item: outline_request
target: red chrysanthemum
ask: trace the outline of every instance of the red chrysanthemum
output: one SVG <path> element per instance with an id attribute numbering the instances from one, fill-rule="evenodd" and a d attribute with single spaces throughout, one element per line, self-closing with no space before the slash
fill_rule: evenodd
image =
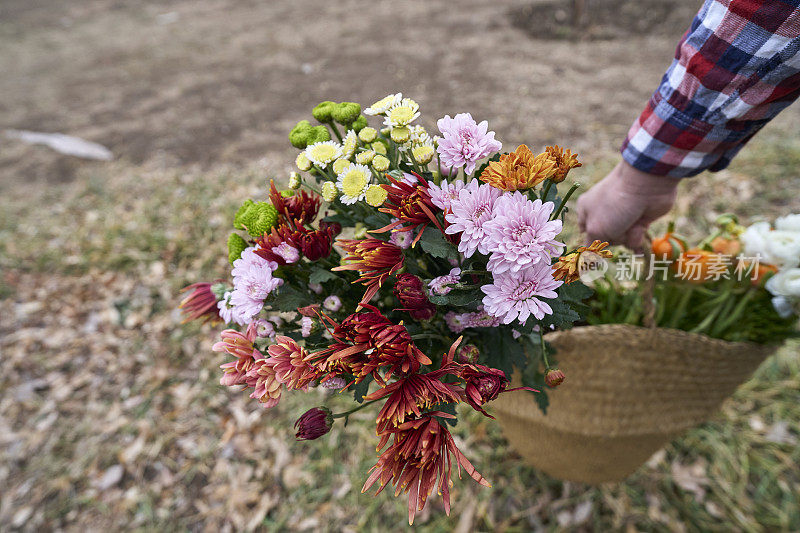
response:
<path id="1" fill-rule="evenodd" d="M 325 314 L 319 315 L 328 328 L 335 342 L 327 348 L 310 354 L 320 373 L 335 374 L 347 373 L 356 376 L 356 382 L 361 382 L 367 375 L 372 375 L 376 381 L 382 384 L 394 374 L 405 374 L 417 372 L 421 365 L 431 364 L 431 360 L 414 344 L 410 335 L 404 326 L 392 323 L 374 307 L 368 304 L 361 304 L 369 311 L 352 314 L 338 324 Z M 382 368 L 386 370 L 384 377 L 379 373 Z"/>
<path id="2" fill-rule="evenodd" d="M 451 433 L 433 417 L 456 418 L 451 415 L 440 412 L 433 412 L 421 418 L 407 421 L 385 435 L 378 449 L 382 448 L 391 437 L 393 442 L 379 457 L 361 491 L 367 491 L 375 482 L 380 481 L 380 486 L 375 495 L 382 491 L 388 483 L 395 484 L 395 496 L 403 492 L 409 494 L 409 524 L 413 524 L 416 512 L 422 510 L 428 497 L 438 482 L 438 490 L 442 495 L 446 512 L 449 516 L 450 509 L 449 486 L 454 455 L 460 478 L 461 467 L 479 484 L 490 487 L 490 483 L 478 473 L 466 457 L 456 446 Z"/>
<path id="3" fill-rule="evenodd" d="M 309 261 L 316 261 L 330 255 L 334 238 L 341 230 L 339 225 L 321 223 L 319 230 L 310 230 L 302 226 L 295 229 L 285 224 L 272 228 L 271 232 L 260 237 L 257 241 L 259 248 L 254 252 L 265 259 L 276 262 L 280 265 L 285 265 L 286 261 L 282 256 L 272 251 L 277 246 L 286 243 L 298 249 Z"/>
<path id="4" fill-rule="evenodd" d="M 420 238 L 425 228 L 432 223 L 444 234 L 444 230 L 434 213 L 441 210 L 432 203 L 431 196 L 428 190 L 428 183 L 424 178 L 414 173 L 418 183 L 413 185 L 397 180 L 388 174 L 386 176 L 390 183 L 381 185 L 387 191 L 388 195 L 383 207 L 378 210 L 398 219 L 387 226 L 371 231 L 376 234 L 388 231 L 410 231 L 420 229 L 412 243 L 412 248 Z"/>
<path id="5" fill-rule="evenodd" d="M 316 217 L 320 207 L 321 201 L 319 196 L 315 194 L 311 194 L 305 191 L 296 191 L 291 197 L 285 197 L 276 189 L 274 180 L 270 180 L 270 201 L 284 220 L 294 227 L 300 227 L 306 224 L 310 224 Z"/>
<path id="6" fill-rule="evenodd" d="M 534 392 L 540 392 L 528 387 L 520 387 L 512 389 L 507 389 L 509 380 L 502 370 L 477 364 L 461 364 L 460 376 L 465 381 L 464 398 L 473 408 L 490 418 L 494 418 L 485 411 L 481 406 L 487 402 L 494 400 L 500 393 L 521 390 L 526 390 Z"/>
<path id="7" fill-rule="evenodd" d="M 371 237 L 363 240 L 338 240 L 339 245 L 348 253 L 344 259 L 348 263 L 331 269 L 334 271 L 355 270 L 361 275 L 357 281 L 366 286 L 367 290 L 361 300 L 362 304 L 368 303 L 377 292 L 388 277 L 402 268 L 404 261 L 404 256 L 402 251 L 397 245 Z"/>
<path id="8" fill-rule="evenodd" d="M 181 302 L 179 306 L 185 317 L 182 324 L 193 320 L 201 319 L 204 323 L 209 321 L 213 324 L 221 322 L 218 312 L 217 304 L 218 300 L 211 290 L 211 283 L 203 282 L 195 283 L 183 288 L 180 292 L 186 292 L 191 291 Z"/>
<path id="9" fill-rule="evenodd" d="M 302 347 L 292 338 L 285 336 L 276 336 L 276 343 L 268 347 L 269 358 L 265 362 L 274 369 L 278 380 L 289 389 L 306 389 L 310 383 L 319 377 L 317 370 L 311 363 L 309 352 Z"/>
<path id="10" fill-rule="evenodd" d="M 415 320 L 422 321 L 430 320 L 436 313 L 437 307 L 429 301 L 424 289 L 424 284 L 419 277 L 408 273 L 398 274 L 393 290 L 394 294 L 404 307 L 400 311 L 407 311 Z"/>
<path id="11" fill-rule="evenodd" d="M 235 360 L 219 366 L 225 371 L 220 381 L 221 385 L 232 386 L 246 384 L 245 379 L 246 374 L 252 367 L 256 360 L 263 359 L 263 355 L 253 346 L 253 342 L 256 337 L 256 322 L 249 324 L 245 334 L 231 329 L 221 331 L 222 340 L 214 344 L 212 351 L 225 352 L 237 358 Z"/>

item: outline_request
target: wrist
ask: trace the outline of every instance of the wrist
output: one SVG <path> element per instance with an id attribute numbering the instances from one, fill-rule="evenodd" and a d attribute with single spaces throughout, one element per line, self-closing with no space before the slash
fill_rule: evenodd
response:
<path id="1" fill-rule="evenodd" d="M 653 195 L 674 195 L 676 191 L 680 179 L 670 177 L 651 174 L 641 171 L 632 166 L 624 160 L 619 163 L 612 172 L 624 192 L 632 194 L 652 196 Z"/>

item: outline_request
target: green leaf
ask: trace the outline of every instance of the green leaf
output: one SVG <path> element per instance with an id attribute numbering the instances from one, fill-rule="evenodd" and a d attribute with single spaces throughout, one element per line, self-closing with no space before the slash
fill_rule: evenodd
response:
<path id="1" fill-rule="evenodd" d="M 446 240 L 438 229 L 427 227 L 419 241 L 423 250 L 432 256 L 437 258 L 452 259 L 458 259 L 458 252 L 455 246 Z"/>
<path id="2" fill-rule="evenodd" d="M 434 408 L 435 411 L 439 411 L 456 416 L 456 403 L 447 403 L 445 404 L 437 404 Z M 441 425 L 442 421 L 443 422 L 451 426 L 457 426 L 458 419 L 443 418 L 437 417 Z"/>
<path id="3" fill-rule="evenodd" d="M 289 312 L 296 311 L 298 307 L 302 307 L 311 303 L 309 295 L 285 283 L 272 295 L 268 301 L 273 307 L 283 312 Z"/>
<path id="4" fill-rule="evenodd" d="M 309 277 L 309 283 L 316 283 L 320 284 L 334 279 L 340 279 L 339 276 L 332 272 L 323 268 L 315 267 L 312 271 Z"/>
<path id="5" fill-rule="evenodd" d="M 449 294 L 444 295 L 438 295 L 431 293 L 428 294 L 428 299 L 433 303 L 437 305 L 449 305 L 459 307 L 471 307 L 476 305 L 483 299 L 483 293 L 478 289 L 467 291 L 452 290 Z"/>
<path id="6" fill-rule="evenodd" d="M 541 392 L 530 392 L 543 414 L 547 414 L 547 409 L 549 405 L 549 400 L 544 380 L 544 376 L 539 370 L 534 367 L 529 367 L 526 371 L 522 373 L 521 380 L 523 386 L 532 388 Z"/>
<path id="7" fill-rule="evenodd" d="M 484 345 L 488 349 L 486 360 L 489 366 L 496 368 L 503 371 L 509 379 L 512 375 L 515 367 L 524 370 L 527 365 L 527 358 L 525 352 L 523 343 L 518 340 L 513 338 L 512 329 L 508 327 L 498 327 L 494 328 L 485 328 L 486 332 L 486 339 Z"/>
<path id="8" fill-rule="evenodd" d="M 390 216 L 384 213 L 376 213 L 378 214 L 373 214 L 367 217 L 364 221 L 366 225 L 374 229 L 382 228 L 390 224 L 391 220 Z"/>
<path id="9" fill-rule="evenodd" d="M 354 400 L 359 403 L 363 403 L 364 399 L 368 392 L 369 386 L 373 380 L 373 376 L 369 375 L 364 380 L 357 384 L 351 385 L 348 389 L 353 391 L 354 395 Z"/>

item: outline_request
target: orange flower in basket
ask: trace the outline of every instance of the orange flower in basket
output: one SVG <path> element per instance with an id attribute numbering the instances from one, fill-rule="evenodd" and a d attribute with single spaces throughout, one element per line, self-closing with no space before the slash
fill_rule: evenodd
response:
<path id="1" fill-rule="evenodd" d="M 686 250 L 686 244 L 684 240 L 678 237 L 673 232 L 667 232 L 661 237 L 652 240 L 651 246 L 652 252 L 656 259 L 673 261 L 679 258 L 682 253 Z"/>
<path id="2" fill-rule="evenodd" d="M 526 145 L 522 144 L 514 152 L 502 155 L 499 160 L 490 162 L 480 176 L 480 180 L 504 191 L 510 191 L 523 190 L 532 188 L 546 179 L 554 176 L 558 170 L 556 160 L 547 152 L 534 156 L 532 152 Z"/>
<path id="3" fill-rule="evenodd" d="M 717 237 L 711 241 L 710 245 L 713 251 L 720 254 L 735 256 L 742 250 L 741 242 L 737 239 L 732 239 L 721 237 Z"/>
<path id="4" fill-rule="evenodd" d="M 682 280 L 700 284 L 712 280 L 721 279 L 728 275 L 731 266 L 730 261 L 726 261 L 723 255 L 710 251 L 699 249 L 691 249 L 682 253 L 676 262 L 677 277 Z"/>
<path id="5" fill-rule="evenodd" d="M 552 182 L 559 183 L 565 180 L 570 170 L 574 168 L 580 167 L 583 165 L 578 160 L 577 154 L 572 154 L 571 150 L 562 148 L 557 145 L 545 147 L 545 150 L 556 163 L 556 172 L 551 178 Z"/>

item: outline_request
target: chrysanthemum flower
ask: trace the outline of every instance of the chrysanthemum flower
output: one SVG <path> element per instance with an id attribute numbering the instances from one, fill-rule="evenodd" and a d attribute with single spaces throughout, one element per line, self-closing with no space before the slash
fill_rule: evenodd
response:
<path id="1" fill-rule="evenodd" d="M 554 279 L 561 280 L 565 283 L 571 283 L 580 279 L 580 272 L 581 258 L 584 253 L 589 252 L 597 255 L 602 258 L 611 258 L 613 254 L 610 250 L 604 249 L 610 244 L 599 240 L 595 240 L 588 246 L 580 246 L 573 252 L 558 258 L 558 262 L 552 266 Z"/>
<path id="2" fill-rule="evenodd" d="M 340 157 L 347 159 L 351 159 L 354 155 L 356 149 L 358 145 L 358 140 L 356 132 L 353 130 L 349 130 L 345 136 L 342 142 L 342 154 Z"/>
<path id="3" fill-rule="evenodd" d="M 383 155 L 378 154 L 374 157 L 371 163 L 373 168 L 378 172 L 385 172 L 390 167 L 390 162 L 388 158 Z"/>
<path id="4" fill-rule="evenodd" d="M 300 226 L 311 223 L 317 216 L 321 204 L 319 195 L 309 193 L 305 191 L 298 191 L 288 197 L 284 197 L 277 189 L 273 180 L 270 181 L 270 201 L 275 208 L 285 221 L 289 223 L 293 226 Z"/>
<path id="5" fill-rule="evenodd" d="M 415 174 L 407 174 L 417 182 L 410 184 L 387 175 L 390 183 L 381 186 L 388 192 L 388 197 L 383 208 L 379 209 L 380 212 L 387 213 L 395 219 L 391 224 L 373 231 L 373 233 L 380 233 L 388 231 L 403 232 L 418 230 L 418 234 L 412 242 L 412 247 L 421 236 L 425 228 L 432 223 L 443 232 L 442 226 L 434 214 L 435 207 L 428 192 L 428 182 L 423 178 Z"/>
<path id="6" fill-rule="evenodd" d="M 314 324 L 312 318 L 304 316 L 301 320 L 301 336 L 304 338 L 308 337 L 312 332 Z"/>
<path id="7" fill-rule="evenodd" d="M 221 340 L 212 346 L 212 351 L 225 352 L 237 359 L 219 366 L 223 369 L 223 376 L 220 381 L 221 385 L 230 386 L 245 384 L 245 376 L 257 359 L 262 359 L 263 355 L 254 347 L 253 342 L 257 335 L 255 325 L 250 324 L 244 334 L 235 330 L 230 329 L 220 332 Z"/>
<path id="8" fill-rule="evenodd" d="M 461 377 L 465 380 L 464 398 L 474 409 L 491 418 L 495 418 L 485 411 L 481 406 L 489 401 L 496 399 L 498 395 L 506 390 L 509 381 L 504 372 L 498 369 L 492 368 L 477 364 L 465 364 L 462 366 Z"/>
<path id="9" fill-rule="evenodd" d="M 305 412 L 296 422 L 294 426 L 297 430 L 296 435 L 296 440 L 314 440 L 328 433 L 333 425 L 333 418 L 330 409 L 323 407 L 315 407 Z"/>
<path id="10" fill-rule="evenodd" d="M 290 390 L 296 389 L 303 390 L 307 388 L 310 383 L 318 378 L 319 374 L 311 362 L 311 358 L 308 352 L 295 341 L 289 337 L 278 335 L 275 343 L 268 348 L 269 357 L 267 359 L 266 364 L 272 367 L 275 371 L 277 379 Z"/>
<path id="11" fill-rule="evenodd" d="M 466 174 L 472 174 L 478 161 L 500 150 L 502 146 L 500 142 L 494 139 L 495 132 L 488 132 L 488 124 L 485 120 L 478 124 L 469 113 L 461 113 L 452 118 L 448 114 L 437 121 L 437 125 L 442 135 L 438 142 L 437 150 L 439 154 L 442 165 L 449 169 L 463 167 Z"/>
<path id="12" fill-rule="evenodd" d="M 355 162 L 359 164 L 368 165 L 371 163 L 376 154 L 373 150 L 368 150 L 357 153 L 355 157 Z"/>
<path id="13" fill-rule="evenodd" d="M 368 287 L 360 303 L 367 303 L 377 292 L 388 277 L 402 268 L 405 256 L 400 248 L 390 243 L 374 238 L 359 240 L 340 240 L 339 244 L 347 254 L 344 259 L 349 263 L 331 269 L 334 271 L 355 270 L 361 275 L 357 281 Z"/>
<path id="14" fill-rule="evenodd" d="M 248 324 L 261 311 L 264 301 L 270 293 L 282 285 L 284 280 L 272 276 L 273 271 L 278 267 L 277 263 L 265 259 L 256 253 L 256 248 L 250 247 L 243 252 L 241 257 L 234 262 L 232 272 L 234 288 L 229 301 L 233 306 L 233 320 L 242 325 Z"/>
<path id="15" fill-rule="evenodd" d="M 465 320 L 465 314 L 461 313 L 457 313 L 454 311 L 450 311 L 444 316 L 445 322 L 450 330 L 455 333 L 461 333 L 466 327 Z"/>
<path id="16" fill-rule="evenodd" d="M 365 199 L 366 203 L 373 207 L 379 207 L 383 205 L 388 197 L 388 193 L 384 188 L 377 184 L 373 184 L 368 187 L 365 194 Z"/>
<path id="17" fill-rule="evenodd" d="M 393 289 L 394 296 L 399 300 L 403 307 L 400 311 L 407 311 L 415 320 L 422 321 L 430 320 L 436 313 L 436 306 L 429 301 L 424 290 L 424 284 L 419 277 L 409 273 L 403 273 L 398 276 Z"/>
<path id="18" fill-rule="evenodd" d="M 416 162 L 422 165 L 426 165 L 431 162 L 435 154 L 433 146 L 426 144 L 422 144 L 412 148 L 412 154 L 413 157 Z"/>
<path id="19" fill-rule="evenodd" d="M 263 319 L 258 319 L 252 323 L 256 329 L 256 333 L 257 337 L 262 338 L 274 338 L 276 334 L 275 327 L 274 323 L 269 320 Z"/>
<path id="20" fill-rule="evenodd" d="M 301 152 L 296 158 L 295 164 L 299 170 L 303 171 L 307 171 L 312 168 L 312 164 L 306 155 L 305 152 Z"/>
<path id="21" fill-rule="evenodd" d="M 549 220 L 554 207 L 552 202 L 543 203 L 539 198 L 532 202 L 523 194 L 517 191 L 510 195 L 506 195 L 498 199 L 494 205 L 494 217 L 483 225 L 486 237 L 486 249 L 491 255 L 487 267 L 492 274 L 500 274 L 507 271 L 517 272 L 543 261 L 549 263 L 550 257 L 559 254 L 564 244 L 555 240 L 562 228 L 561 219 Z"/>
<path id="22" fill-rule="evenodd" d="M 323 199 L 328 202 L 332 202 L 335 201 L 338 195 L 338 189 L 336 185 L 333 181 L 325 181 L 322 186 L 321 190 Z"/>
<path id="23" fill-rule="evenodd" d="M 556 298 L 557 294 L 554 289 L 560 286 L 563 282 L 553 279 L 550 265 L 546 262 L 540 262 L 530 268 L 514 273 L 509 271 L 495 276 L 492 284 L 482 286 L 481 290 L 486 294 L 482 301 L 485 307 L 485 311 L 492 316 L 502 319 L 502 323 L 508 324 L 516 319 L 523 325 L 531 315 L 540 320 L 547 314 L 552 314 L 552 308 L 539 298 Z"/>
<path id="24" fill-rule="evenodd" d="M 458 198 L 451 201 L 451 212 L 445 215 L 446 220 L 451 224 L 444 231 L 450 235 L 461 234 L 458 249 L 466 258 L 470 257 L 477 251 L 483 254 L 487 253 L 484 224 L 492 219 L 494 204 L 501 195 L 501 191 L 487 184 L 478 184 L 477 180 L 472 180 L 469 184 L 459 191 Z"/>
<path id="25" fill-rule="evenodd" d="M 461 268 L 454 268 L 446 275 L 440 276 L 433 279 L 428 283 L 428 287 L 430 288 L 431 292 L 437 295 L 446 295 L 452 290 L 452 286 L 460 282 Z"/>
<path id="26" fill-rule="evenodd" d="M 402 98 L 402 93 L 398 93 L 396 94 L 391 94 L 374 103 L 363 111 L 365 115 L 373 116 L 383 114 L 395 105 L 399 104 Z"/>
<path id="27" fill-rule="evenodd" d="M 464 390 L 452 383 L 444 383 L 439 379 L 447 372 L 435 371 L 424 374 L 412 374 L 399 380 L 368 395 L 363 399 L 370 401 L 388 397 L 377 417 L 377 431 L 379 435 L 404 423 L 407 418 L 420 418 L 423 412 L 441 403 L 459 403 Z"/>
<path id="28" fill-rule="evenodd" d="M 562 182 L 567 176 L 570 170 L 574 168 L 580 167 L 583 165 L 578 160 L 577 154 L 572 154 L 571 150 L 562 148 L 557 145 L 545 147 L 545 150 L 556 163 L 556 173 L 550 178 L 553 182 L 558 183 Z"/>
<path id="29" fill-rule="evenodd" d="M 392 128 L 405 127 L 411 124 L 414 120 L 420 116 L 419 109 L 419 105 L 414 101 L 408 98 L 404 98 L 398 103 L 394 105 L 386 111 L 384 122 L 385 126 Z"/>
<path id="30" fill-rule="evenodd" d="M 555 160 L 546 152 L 534 156 L 530 149 L 524 144 L 518 147 L 514 152 L 502 155 L 499 160 L 490 162 L 480 176 L 480 180 L 504 191 L 512 191 L 529 189 L 534 187 L 546 179 L 555 175 L 557 169 Z"/>
<path id="31" fill-rule="evenodd" d="M 268 363 L 266 359 L 261 358 L 254 361 L 245 378 L 247 387 L 251 387 L 254 389 L 249 398 L 255 399 L 262 403 L 264 407 L 269 408 L 273 407 L 278 404 L 281 396 L 282 389 L 282 385 L 277 376 L 275 369 Z"/>
<path id="32" fill-rule="evenodd" d="M 342 302 L 338 295 L 331 295 L 326 297 L 322 305 L 326 310 L 333 312 L 338 312 L 342 306 Z"/>
<path id="33" fill-rule="evenodd" d="M 203 282 L 199 283 L 195 283 L 183 288 L 180 292 L 190 292 L 181 302 L 179 306 L 185 317 L 182 323 L 200 319 L 205 323 L 210 321 L 213 325 L 221 320 L 218 310 L 218 300 L 211 288 L 211 283 Z"/>
<path id="34" fill-rule="evenodd" d="M 428 191 L 431 196 L 432 203 L 444 211 L 448 211 L 451 207 L 451 203 L 458 198 L 459 191 L 465 187 L 463 180 L 455 180 L 451 183 L 443 179 L 439 185 L 430 182 L 428 186 Z"/>
<path id="35" fill-rule="evenodd" d="M 342 156 L 342 149 L 340 145 L 333 141 L 325 141 L 321 142 L 315 143 L 305 148 L 305 154 L 309 161 L 310 161 L 319 168 L 324 169 L 330 164 L 338 158 Z"/>
<path id="36" fill-rule="evenodd" d="M 463 314 L 461 318 L 465 328 L 479 328 L 488 327 L 490 328 L 499 326 L 502 322 L 500 318 L 492 316 L 483 309 L 483 306 L 479 306 L 479 310 L 477 311 Z"/>
<path id="37" fill-rule="evenodd" d="M 277 255 L 281 257 L 285 260 L 286 264 L 296 263 L 300 257 L 299 250 L 293 246 L 289 244 L 284 242 L 279 245 L 272 248 L 272 252 Z"/>
<path id="38" fill-rule="evenodd" d="M 228 324 L 233 321 L 233 313 L 234 307 L 230 300 L 232 295 L 232 291 L 226 291 L 223 296 L 223 297 L 217 304 L 217 309 L 220 317 L 224 323 Z"/>
<path id="39" fill-rule="evenodd" d="M 340 158 L 335 160 L 332 167 L 334 174 L 338 176 L 347 166 L 351 164 L 351 161 L 348 159 L 340 157 Z"/>
<path id="40" fill-rule="evenodd" d="M 371 176 L 370 170 L 367 166 L 355 163 L 351 163 L 342 170 L 338 177 L 337 185 L 341 194 L 339 198 L 342 203 L 350 205 L 360 200 L 364 200 Z"/>
<path id="41" fill-rule="evenodd" d="M 379 449 L 384 447 L 391 437 L 392 443 L 379 457 L 361 491 L 366 492 L 375 482 L 380 481 L 380 487 L 375 494 L 380 493 L 390 481 L 396 486 L 396 495 L 405 492 L 409 494 L 409 523 L 412 525 L 416 512 L 422 510 L 428 497 L 438 482 L 438 492 L 442 495 L 446 513 L 450 513 L 450 479 L 453 456 L 458 467 L 459 477 L 461 467 L 479 484 L 490 487 L 490 483 L 480 475 L 466 457 L 456 446 L 452 436 L 447 429 L 438 422 L 435 417 L 446 418 L 456 418 L 451 415 L 440 412 L 432 412 L 418 419 L 407 421 L 383 436 Z"/>
<path id="42" fill-rule="evenodd" d="M 406 249 L 410 248 L 414 239 L 414 235 L 413 232 L 392 232 L 388 241 L 402 249 Z"/>
<path id="43" fill-rule="evenodd" d="M 358 136 L 361 141 L 365 143 L 372 143 L 377 137 L 377 130 L 369 126 L 364 128 L 358 132 Z"/>

